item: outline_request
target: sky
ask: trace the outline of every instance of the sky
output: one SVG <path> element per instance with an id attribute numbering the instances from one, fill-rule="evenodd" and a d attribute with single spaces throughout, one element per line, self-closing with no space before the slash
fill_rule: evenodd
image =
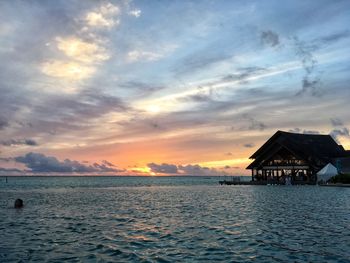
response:
<path id="1" fill-rule="evenodd" d="M 156 175 L 250 175 L 245 168 L 250 162 L 249 157 L 270 137 L 278 130 L 300 133 L 331 134 L 338 143 L 350 150 L 350 86 L 350 2 L 334 0 L 238 1 L 210 0 L 192 1 L 129 1 L 58 0 L 54 1 L 15 1 L 0 1 L 0 174 Z"/>

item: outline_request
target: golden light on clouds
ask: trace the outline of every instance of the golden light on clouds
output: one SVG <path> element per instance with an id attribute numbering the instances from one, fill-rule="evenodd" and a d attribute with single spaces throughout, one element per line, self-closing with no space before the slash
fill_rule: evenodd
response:
<path id="1" fill-rule="evenodd" d="M 89 12 L 86 16 L 86 20 L 88 25 L 92 26 L 111 27 L 119 23 L 119 21 L 115 21 L 111 19 L 107 19 L 100 13 L 93 12 Z"/>
<path id="2" fill-rule="evenodd" d="M 99 38 L 96 34 L 89 34 L 89 27 L 111 27 L 120 22 L 114 17 L 120 13 L 120 8 L 110 3 L 107 3 L 94 10 L 85 14 L 85 18 L 82 26 L 83 32 L 87 34 L 86 36 L 90 41 L 77 36 L 79 34 L 72 34 L 68 36 L 59 36 L 55 37 L 55 46 L 60 53 L 58 58 L 57 56 L 40 64 L 40 70 L 48 76 L 60 79 L 64 81 L 75 81 L 87 79 L 93 75 L 96 71 L 99 63 L 110 59 L 110 55 L 106 47 L 106 43 Z M 64 91 L 69 92 L 75 91 L 79 89 L 79 85 L 75 85 L 75 88 L 65 88 Z M 46 46 L 50 47 L 52 45 L 48 44 Z"/>
<path id="3" fill-rule="evenodd" d="M 70 58 L 86 63 L 93 63 L 106 60 L 110 58 L 105 48 L 95 43 L 86 42 L 78 38 L 74 37 L 63 38 L 61 37 L 56 37 L 57 44 L 57 48 Z"/>
<path id="4" fill-rule="evenodd" d="M 95 68 L 93 67 L 86 66 L 79 63 L 74 62 L 70 62 L 58 61 L 54 60 L 52 61 L 46 62 L 41 65 L 41 69 L 43 73 L 49 76 L 57 78 L 61 78 L 67 80 L 73 80 L 71 81 L 85 79 L 92 75 L 95 71 Z"/>
<path id="5" fill-rule="evenodd" d="M 157 174 L 153 172 L 152 172 L 150 168 L 148 167 L 135 167 L 130 170 L 129 171 L 129 172 L 138 174 L 151 175 L 153 176 Z"/>
<path id="6" fill-rule="evenodd" d="M 100 8 L 96 10 L 87 13 L 85 17 L 86 24 L 92 27 L 102 27 L 110 28 L 114 26 L 119 24 L 120 20 L 114 17 L 120 13 L 120 11 L 119 7 L 110 3 L 107 3 L 107 4 L 100 6 Z"/>

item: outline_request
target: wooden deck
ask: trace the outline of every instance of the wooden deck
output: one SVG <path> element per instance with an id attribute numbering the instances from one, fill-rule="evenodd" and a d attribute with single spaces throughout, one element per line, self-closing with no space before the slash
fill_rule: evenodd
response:
<path id="1" fill-rule="evenodd" d="M 350 187 L 350 184 L 347 184 L 337 183 L 335 184 L 321 184 L 318 186 L 333 187 Z"/>
<path id="2" fill-rule="evenodd" d="M 265 181 L 237 181 L 227 180 L 218 181 L 220 185 L 286 185 L 282 182 L 279 182 L 275 180 Z M 291 183 L 293 184 L 291 185 L 315 185 L 315 183 L 314 182 L 300 181 L 296 181 Z"/>
<path id="3" fill-rule="evenodd" d="M 267 182 L 265 181 L 238 181 L 222 180 L 224 181 L 219 181 L 219 184 L 222 185 L 267 185 Z"/>

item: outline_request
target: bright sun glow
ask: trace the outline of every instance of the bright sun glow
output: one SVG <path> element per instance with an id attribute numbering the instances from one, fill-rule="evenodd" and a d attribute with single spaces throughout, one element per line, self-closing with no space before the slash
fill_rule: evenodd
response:
<path id="1" fill-rule="evenodd" d="M 146 109 L 147 111 L 147 112 L 155 114 L 160 112 L 161 110 L 160 106 L 156 105 L 149 105 L 149 107 L 148 105 Z"/>
<path id="2" fill-rule="evenodd" d="M 131 172 L 142 173 L 140 174 L 145 174 L 149 175 L 154 176 L 157 174 L 153 172 L 152 172 L 150 168 L 148 167 L 134 167 L 131 171 Z"/>

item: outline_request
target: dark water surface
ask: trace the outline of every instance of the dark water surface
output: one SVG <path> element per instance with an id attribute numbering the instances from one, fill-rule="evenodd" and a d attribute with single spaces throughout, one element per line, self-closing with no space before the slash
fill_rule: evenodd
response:
<path id="1" fill-rule="evenodd" d="M 313 186 L 218 186 L 219 178 L 197 177 L 180 177 L 154 178 L 134 177 L 130 178 L 106 177 L 46 177 L 24 178 L 10 178 L 6 185 L 4 178 L 0 178 L 0 262 L 198 262 L 350 262 L 350 188 L 332 188 Z M 22 198 L 26 206 L 19 210 L 12 209 L 15 198 Z"/>

